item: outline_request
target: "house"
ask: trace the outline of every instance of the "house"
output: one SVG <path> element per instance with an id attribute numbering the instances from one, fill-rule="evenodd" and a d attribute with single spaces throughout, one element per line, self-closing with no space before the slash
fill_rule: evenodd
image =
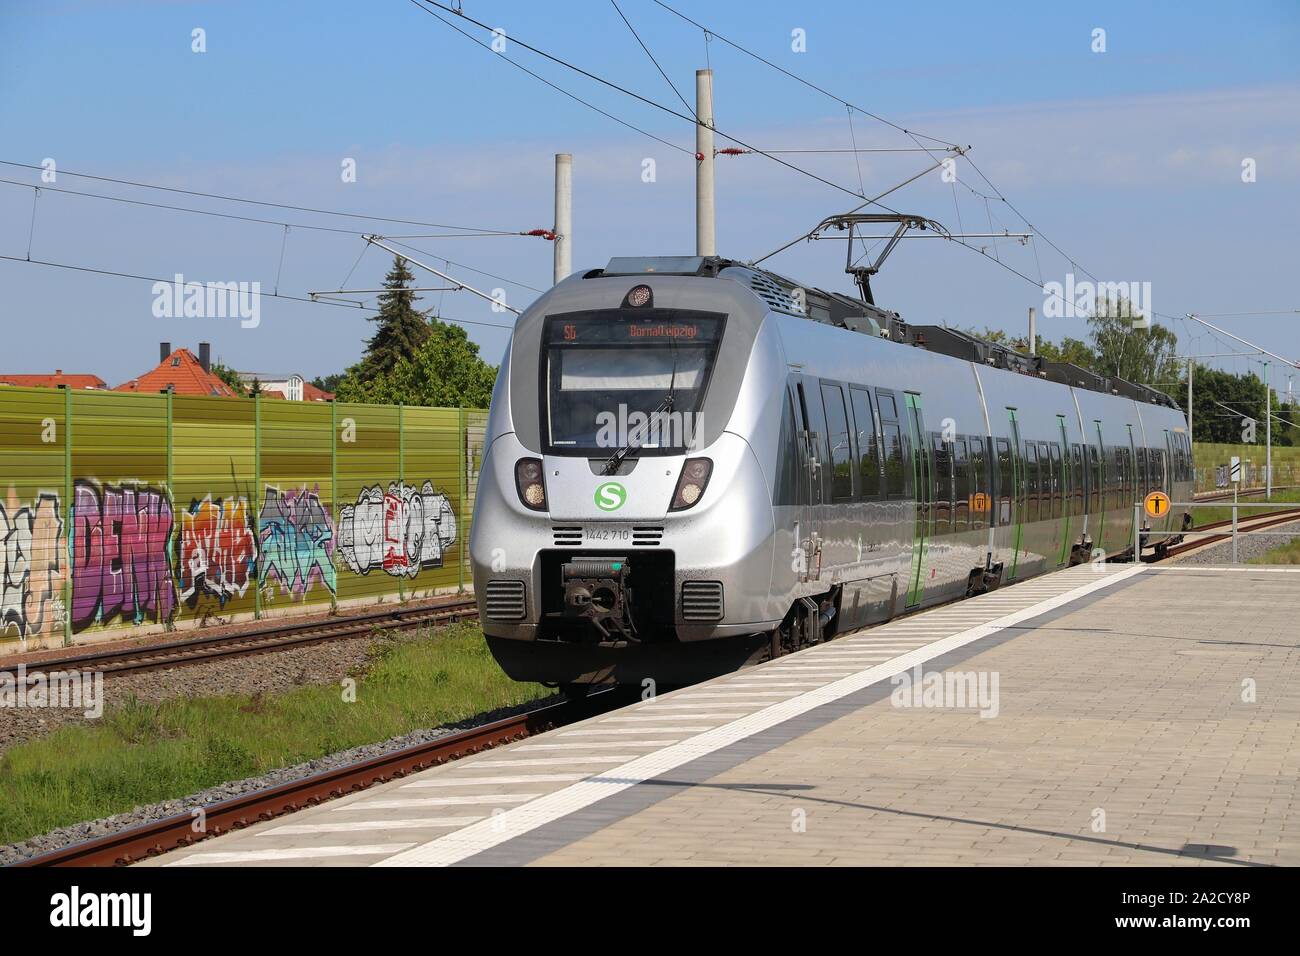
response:
<path id="1" fill-rule="evenodd" d="M 199 353 L 197 357 L 187 348 L 172 349 L 170 343 L 164 342 L 160 345 L 160 362 L 156 367 L 138 377 L 116 387 L 114 391 L 156 393 L 171 390 L 174 394 L 237 397 L 236 391 L 211 372 L 210 343 L 199 343 Z"/>
<path id="2" fill-rule="evenodd" d="M 22 387 L 45 387 L 52 388 L 63 387 L 78 389 L 107 390 L 108 386 L 100 377 L 92 374 L 65 373 L 57 368 L 53 374 L 0 374 L 0 385 L 8 385 Z"/>
<path id="3" fill-rule="evenodd" d="M 261 393 L 265 398 L 275 398 L 293 401 L 333 401 L 334 395 L 315 386 L 299 373 L 273 373 L 239 372 L 238 376 L 247 391 L 251 392 L 254 382 L 260 383 Z"/>

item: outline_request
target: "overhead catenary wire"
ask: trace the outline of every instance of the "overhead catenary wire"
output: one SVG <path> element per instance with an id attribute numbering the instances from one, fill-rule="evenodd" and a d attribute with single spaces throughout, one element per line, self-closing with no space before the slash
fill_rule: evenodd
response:
<path id="1" fill-rule="evenodd" d="M 46 185 L 37 185 L 9 179 L 0 178 L 0 184 L 4 184 L 33 189 L 38 192 L 46 191 L 81 197 L 225 219 L 305 230 L 360 236 L 365 235 L 365 230 L 351 229 L 253 217 L 214 210 L 208 210 L 119 196 L 114 196 Z M 526 231 L 508 232 L 493 230 L 494 231 L 425 235 L 420 238 L 459 238 L 528 236 L 532 234 Z"/>
<path id="2" fill-rule="evenodd" d="M 396 218 L 326 209 L 294 204 L 252 199 L 118 178 L 63 169 L 57 169 L 57 175 L 68 176 L 148 189 L 232 202 L 368 221 L 420 226 L 430 228 L 449 229 L 510 235 L 515 233 L 508 230 L 497 230 L 476 226 L 461 226 L 435 222 Z M 0 159 L 0 165 L 46 172 L 42 166 Z M 41 188 L 50 188 L 43 183 Z"/>
<path id="3" fill-rule="evenodd" d="M 694 125 L 697 121 L 695 117 L 681 112 L 538 48 L 517 37 L 510 37 L 512 42 L 556 64 L 638 101 Z M 896 215 L 897 211 L 846 186 L 842 185 L 764 151 L 712 125 L 714 133 L 740 146 L 765 156 L 779 164 L 830 187 L 866 201 L 864 205 L 876 204 Z M 489 45 L 467 33 L 438 14 L 439 10 L 453 15 L 481 29 L 492 31 L 490 26 L 436 0 L 409 0 L 419 9 L 487 49 L 492 49 Z M 576 99 L 577 97 L 523 67 L 503 54 L 493 51 L 494 56 L 499 56 L 556 89 Z M 645 130 L 636 130 L 667 145 L 672 145 Z M 597 110 L 624 125 L 636 129 L 626 122 L 601 110 Z M 694 156 L 692 151 L 673 146 Z"/>
<path id="4" fill-rule="evenodd" d="M 730 40 L 724 36 L 694 20 L 660 0 L 653 0 L 657 5 L 701 30 L 707 36 L 714 37 L 745 54 L 784 74 L 788 77 L 840 103 L 901 132 L 923 138 L 947 147 L 952 147 L 956 144 L 912 130 L 907 129 L 872 112 L 854 104 L 787 70 L 770 60 Z"/>
<path id="5" fill-rule="evenodd" d="M 40 259 L 26 259 L 16 256 L 0 254 L 0 260 L 3 260 L 104 276 L 109 276 L 171 285 L 175 279 L 142 275 Z M 359 303 L 320 300 L 278 292 L 268 293 L 259 293 L 272 298 L 342 308 L 352 308 L 370 312 L 378 312 L 378 309 Z M 513 325 L 464 319 L 443 319 L 456 324 L 478 326 L 510 330 Z"/>
<path id="6" fill-rule="evenodd" d="M 692 107 L 677 88 L 626 16 L 615 0 L 610 0 L 611 4 L 647 56 L 689 113 L 698 120 L 698 115 Z"/>
<path id="7" fill-rule="evenodd" d="M 423 12 L 432 16 L 467 39 L 497 56 L 556 91 L 623 126 L 677 151 L 693 156 L 694 152 L 678 144 L 674 143 L 618 117 L 556 84 L 503 53 L 498 53 L 492 50 L 490 45 L 457 26 L 454 22 L 445 19 L 435 11 L 422 6 L 420 0 L 408 0 Z M 452 10 L 453 15 L 464 16 L 460 11 Z"/>

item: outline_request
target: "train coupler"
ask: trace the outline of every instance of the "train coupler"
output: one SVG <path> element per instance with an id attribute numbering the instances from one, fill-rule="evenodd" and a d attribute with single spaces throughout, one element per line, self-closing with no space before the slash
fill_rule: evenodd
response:
<path id="1" fill-rule="evenodd" d="M 596 629 L 605 641 L 614 640 L 637 641 L 631 615 L 632 593 L 627 584 L 628 565 L 625 557 L 575 559 L 562 565 L 561 572 L 564 594 L 565 615 L 572 618 L 585 619 Z"/>

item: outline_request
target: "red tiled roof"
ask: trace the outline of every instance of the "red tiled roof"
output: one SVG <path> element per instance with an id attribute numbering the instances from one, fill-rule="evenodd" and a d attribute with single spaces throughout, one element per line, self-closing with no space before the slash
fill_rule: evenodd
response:
<path id="1" fill-rule="evenodd" d="M 0 374 L 0 384 L 27 387 L 57 387 L 61 385 L 77 389 L 107 389 L 107 383 L 94 374 L 68 374 L 57 372 L 53 374 Z"/>
<path id="2" fill-rule="evenodd" d="M 304 381 L 303 386 L 303 401 L 330 401 L 334 399 L 334 393 L 325 391 L 317 387 L 310 382 Z"/>
<path id="3" fill-rule="evenodd" d="M 263 398 L 285 400 L 286 397 L 283 392 L 277 390 L 263 389 L 261 393 Z"/>
<path id="4" fill-rule="evenodd" d="M 181 348 L 172 352 L 166 360 L 150 371 L 115 388 L 116 391 L 155 393 L 164 391 L 171 385 L 175 394 L 235 397 L 237 393 L 214 374 L 204 371 L 198 360 L 188 349 Z"/>

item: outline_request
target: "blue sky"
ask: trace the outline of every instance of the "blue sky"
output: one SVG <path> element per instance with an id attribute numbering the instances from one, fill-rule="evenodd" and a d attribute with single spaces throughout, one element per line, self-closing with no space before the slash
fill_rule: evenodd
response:
<path id="1" fill-rule="evenodd" d="M 552 154 L 575 154 L 574 268 L 602 265 L 611 255 L 693 252 L 693 159 L 574 103 L 404 1 L 208 3 L 48 0 L 0 5 L 0 161 L 58 163 L 58 187 L 299 223 L 358 229 L 356 222 L 98 183 L 66 174 L 79 172 L 335 210 L 514 231 L 552 225 Z M 1151 281 L 1155 310 L 1168 314 L 1297 309 L 1295 224 L 1300 199 L 1300 6 L 1288 0 L 1225 7 L 1219 3 L 670 3 L 679 10 L 785 68 L 895 123 L 964 145 L 1003 195 L 1083 268 L 1108 281 Z M 332 372 L 355 360 L 370 326 L 358 311 L 270 299 L 255 330 L 228 319 L 155 319 L 150 283 L 0 260 L 0 371 L 93 371 L 115 385 L 155 363 L 158 341 L 209 342 L 225 362 L 247 370 Z M 254 281 L 293 295 L 338 288 L 363 247 L 358 237 L 227 220 L 42 191 L 32 228 L 33 189 L 0 183 L 0 256 L 30 257 L 137 275 Z M 690 100 L 695 68 L 714 66 L 718 129 L 766 149 L 914 146 L 904 135 L 820 95 L 700 32 L 649 0 L 618 1 L 674 83 Z M 607 0 L 552 3 L 464 0 L 465 13 L 506 30 L 507 54 L 576 94 L 671 143 L 694 149 L 691 125 L 531 56 L 509 38 L 527 41 L 669 106 L 683 108 Z M 912 241 L 896 251 L 877 282 L 877 299 L 913 321 L 1021 329 L 1026 309 L 1044 302 L 1036 283 L 1082 273 L 1040 238 L 1034 248 L 999 242 L 988 251 L 1035 280 L 1029 283 L 966 249 L 938 241 Z M 718 247 L 741 260 L 764 254 L 855 200 L 759 156 L 718 159 Z M 410 239 L 461 277 L 521 306 L 550 282 L 550 244 L 535 238 Z M 935 171 L 885 201 L 968 232 L 1024 228 L 1005 205 L 943 182 Z M 782 156 L 852 190 L 880 191 L 926 167 L 922 154 Z M 767 264 L 806 283 L 849 291 L 840 242 L 798 245 Z M 1300 354 L 1300 315 L 1213 320 L 1284 355 Z M 462 293 L 430 296 L 444 317 L 505 325 L 509 319 Z M 349 288 L 374 288 L 388 263 L 372 249 L 353 273 Z M 1198 353 L 1226 351 L 1207 334 L 1178 321 L 1181 348 Z M 506 329 L 471 326 L 489 361 L 500 358 Z M 1042 322 L 1047 336 L 1084 335 L 1082 320 Z M 39 184 L 35 171 L 0 165 L 0 179 Z M 959 159 L 958 179 L 988 196 L 988 186 Z M 206 30 L 207 53 L 191 52 L 191 30 Z M 343 159 L 357 160 L 357 182 L 341 182 Z M 1241 161 L 1256 159 L 1257 181 L 1241 182 Z M 1091 52 L 1093 29 L 1106 30 L 1106 52 Z M 791 51 L 793 29 L 806 31 L 807 52 Z M 436 230 L 373 224 L 391 235 Z M 656 160 L 655 182 L 642 181 L 643 160 Z M 515 286 L 467 270 L 464 265 L 510 278 Z"/>

